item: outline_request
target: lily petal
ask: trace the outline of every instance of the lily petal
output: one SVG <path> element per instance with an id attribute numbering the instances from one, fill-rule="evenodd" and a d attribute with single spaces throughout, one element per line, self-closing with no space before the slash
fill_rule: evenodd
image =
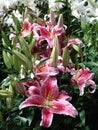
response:
<path id="1" fill-rule="evenodd" d="M 81 96 L 84 94 L 85 82 L 80 82 L 76 84 L 79 86 L 80 93 L 80 97 Z"/>
<path id="2" fill-rule="evenodd" d="M 53 113 L 50 113 L 47 108 L 43 108 L 42 111 L 42 120 L 40 124 L 42 126 L 46 127 L 50 127 L 50 126 L 52 122 L 53 117 Z"/>
<path id="3" fill-rule="evenodd" d="M 88 90 L 90 93 L 94 93 L 96 89 L 96 85 L 94 81 L 93 80 L 89 80 L 85 83 L 90 84 L 91 84 L 93 88 L 92 92 L 90 89 Z"/>
<path id="4" fill-rule="evenodd" d="M 45 102 L 43 97 L 38 95 L 34 95 L 29 97 L 19 105 L 19 109 L 20 109 L 31 106 L 35 106 L 42 107 L 42 106 L 44 103 Z"/>
<path id="5" fill-rule="evenodd" d="M 40 89 L 39 88 L 35 86 L 30 86 L 32 87 L 29 87 L 27 91 L 29 97 L 30 96 L 34 94 L 38 95 L 37 94 L 39 95 L 40 93 Z"/>
<path id="6" fill-rule="evenodd" d="M 53 77 L 48 77 L 44 82 L 42 86 L 41 93 L 44 98 L 48 100 L 52 100 L 56 98 L 57 98 L 58 94 L 58 88 L 57 83 L 57 79 Z"/>
<path id="7" fill-rule="evenodd" d="M 51 102 L 51 106 L 52 106 L 50 109 L 50 111 L 57 114 L 61 114 L 68 115 L 74 117 L 78 114 L 77 110 L 75 108 L 72 104 L 65 100 L 62 100 L 56 101 L 55 100 Z"/>
<path id="8" fill-rule="evenodd" d="M 72 99 L 68 94 L 68 93 L 64 91 L 60 91 L 62 92 L 59 92 L 58 99 L 60 100 L 61 99 L 69 101 Z"/>

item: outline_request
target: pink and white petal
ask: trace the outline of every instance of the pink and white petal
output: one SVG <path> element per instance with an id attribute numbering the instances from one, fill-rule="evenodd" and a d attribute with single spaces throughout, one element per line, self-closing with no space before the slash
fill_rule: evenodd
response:
<path id="1" fill-rule="evenodd" d="M 47 65 L 49 73 L 50 76 L 54 76 L 58 74 L 59 73 L 58 69 L 53 67 L 48 67 Z"/>
<path id="2" fill-rule="evenodd" d="M 79 86 L 80 94 L 80 96 L 83 96 L 84 93 L 85 83 L 81 82 L 80 81 L 77 85 Z"/>
<path id="3" fill-rule="evenodd" d="M 41 91 L 41 95 L 46 99 L 48 98 L 48 100 L 52 100 L 56 98 L 57 98 L 58 94 L 58 92 L 57 79 L 54 77 L 47 77 L 45 81 L 43 83 Z"/>
<path id="4" fill-rule="evenodd" d="M 53 100 L 55 101 L 51 101 L 51 106 L 50 111 L 56 114 L 61 114 L 68 115 L 73 117 L 77 117 L 76 116 L 78 113 L 74 106 L 72 104 L 65 100 L 61 100 L 57 101 Z"/>
<path id="5" fill-rule="evenodd" d="M 62 92 L 59 92 L 59 94 L 57 98 L 59 101 L 60 99 L 63 100 L 61 99 L 69 101 L 72 99 L 68 94 L 68 93 L 64 91 L 60 91 Z"/>
<path id="6" fill-rule="evenodd" d="M 34 80 L 33 81 L 23 82 L 23 84 L 29 87 L 34 86 L 39 87 L 39 85 L 38 81 Z"/>
<path id="7" fill-rule="evenodd" d="M 87 70 L 85 69 L 81 69 L 78 71 L 77 78 L 78 78 L 82 80 L 86 80 L 85 81 L 89 79 L 93 78 L 94 74 L 95 73 L 91 73 Z"/>
<path id="8" fill-rule="evenodd" d="M 31 106 L 35 106 L 42 107 L 42 105 L 43 105 L 45 101 L 43 97 L 38 95 L 34 95 L 29 97 L 19 105 L 19 109 L 20 109 Z"/>
<path id="9" fill-rule="evenodd" d="M 40 89 L 38 87 L 32 86 L 28 88 L 27 93 L 28 91 L 28 96 L 30 96 L 34 94 L 39 95 L 40 93 Z"/>
<path id="10" fill-rule="evenodd" d="M 38 29 L 40 30 L 40 35 L 44 37 L 49 38 L 50 37 L 50 33 L 49 32 L 45 27 L 41 26 L 40 25 Z"/>
<path id="11" fill-rule="evenodd" d="M 91 93 L 94 93 L 96 89 L 96 85 L 94 81 L 93 80 L 89 80 L 85 83 L 92 85 L 93 90 L 91 92 L 90 88 L 88 91 Z"/>
<path id="12" fill-rule="evenodd" d="M 43 108 L 42 111 L 42 119 L 40 125 L 46 127 L 50 127 L 51 124 L 53 119 L 53 113 L 50 113 L 48 109 L 49 108 Z"/>

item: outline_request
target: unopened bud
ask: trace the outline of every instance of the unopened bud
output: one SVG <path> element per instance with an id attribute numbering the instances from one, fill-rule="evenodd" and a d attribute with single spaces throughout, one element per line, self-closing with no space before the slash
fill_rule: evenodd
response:
<path id="1" fill-rule="evenodd" d="M 25 87 L 22 83 L 21 84 L 17 78 L 15 78 L 13 84 L 13 86 L 18 93 L 22 95 L 25 95 L 26 88 Z"/>
<path id="2" fill-rule="evenodd" d="M 67 46 L 66 46 L 63 51 L 62 60 L 63 58 L 63 66 L 66 67 L 68 65 L 70 58 L 69 52 Z"/>
<path id="3" fill-rule="evenodd" d="M 13 97 L 14 91 L 13 93 L 13 88 L 10 84 L 9 89 L 6 89 L 13 94 L 12 95 L 11 97 L 6 98 L 6 104 L 8 109 L 11 109 L 13 106 Z"/>
<path id="4" fill-rule="evenodd" d="M 56 36 L 55 41 L 55 43 L 50 57 L 51 59 L 51 66 L 53 67 L 57 67 L 58 57 L 59 49 L 58 38 Z"/>
<path id="5" fill-rule="evenodd" d="M 21 79 L 25 78 L 25 69 L 23 65 L 21 65 L 20 74 Z"/>

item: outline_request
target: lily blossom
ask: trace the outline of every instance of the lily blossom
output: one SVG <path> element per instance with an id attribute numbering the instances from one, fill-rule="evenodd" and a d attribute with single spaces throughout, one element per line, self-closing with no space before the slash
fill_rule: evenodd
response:
<path id="1" fill-rule="evenodd" d="M 80 92 L 80 96 L 82 96 L 84 93 L 84 89 L 87 83 L 88 84 L 89 84 L 93 86 L 93 90 L 91 91 L 89 90 L 90 93 L 94 93 L 96 88 L 96 84 L 95 83 L 92 79 L 94 77 L 94 73 L 90 73 L 87 69 L 80 69 L 77 71 L 76 72 L 72 77 L 71 80 L 73 85 L 78 85 L 79 87 Z"/>
<path id="2" fill-rule="evenodd" d="M 80 39 L 74 38 L 68 40 L 68 44 L 67 45 L 69 50 L 73 49 L 72 48 L 72 45 L 82 45 L 83 43 Z"/>
<path id="3" fill-rule="evenodd" d="M 55 20 L 53 12 L 51 12 L 50 15 L 50 21 L 48 22 L 46 22 L 46 26 L 37 25 L 36 23 L 37 26 L 32 25 L 33 27 L 33 31 L 35 35 L 35 38 L 37 35 L 38 42 L 41 42 L 45 40 L 48 42 L 50 48 L 53 48 L 54 42 L 55 37 L 57 36 L 61 36 L 63 33 L 63 36 L 65 32 L 63 24 L 63 17 L 61 14 L 60 16 L 57 24 L 55 24 Z M 65 28 L 66 30 L 66 25 Z"/>
<path id="4" fill-rule="evenodd" d="M 50 76 L 54 76 L 58 74 L 59 72 L 58 68 L 52 67 L 51 64 L 50 60 L 47 60 L 45 63 L 36 68 L 37 64 L 35 64 L 35 69 L 36 67 L 35 72 L 35 74 L 42 80 L 43 80 L 47 77 Z"/>
<path id="5" fill-rule="evenodd" d="M 61 114 L 68 115 L 74 117 L 78 114 L 77 110 L 75 109 L 73 105 L 69 102 L 70 98 L 66 92 L 59 92 L 58 89 L 57 81 L 55 77 L 48 77 L 43 83 L 39 90 L 40 93 L 34 94 L 34 93 L 24 101 L 21 103 L 19 107 L 20 109 L 25 108 L 30 106 L 34 106 L 42 108 L 42 119 L 40 125 L 46 127 L 50 127 L 51 124 L 53 119 L 53 114 Z"/>
<path id="6" fill-rule="evenodd" d="M 26 18 L 23 23 L 22 26 L 21 32 L 21 36 L 24 37 L 28 36 L 31 32 L 32 30 L 32 26 L 28 19 Z"/>

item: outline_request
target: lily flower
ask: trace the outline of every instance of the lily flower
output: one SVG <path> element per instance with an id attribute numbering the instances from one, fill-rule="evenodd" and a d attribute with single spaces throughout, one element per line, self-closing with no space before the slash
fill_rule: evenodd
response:
<path id="1" fill-rule="evenodd" d="M 43 83 L 39 90 L 39 93 L 35 94 L 34 93 L 24 101 L 21 103 L 19 107 L 20 109 L 32 106 L 34 106 L 42 108 L 42 119 L 40 125 L 46 127 L 50 127 L 51 124 L 53 119 L 53 114 L 61 114 L 68 115 L 72 117 L 77 117 L 75 116 L 79 113 L 77 111 L 71 103 L 69 102 L 70 98 L 66 92 L 59 92 L 56 78 L 54 77 L 48 77 Z"/>
<path id="2" fill-rule="evenodd" d="M 67 45 L 69 50 L 71 50 L 73 48 L 72 45 L 82 45 L 84 43 L 82 41 L 76 38 L 73 38 L 68 40 L 68 44 Z"/>
<path id="3" fill-rule="evenodd" d="M 21 31 L 21 36 L 24 37 L 28 36 L 31 32 L 32 30 L 32 26 L 28 19 L 26 18 L 23 23 Z"/>
<path id="4" fill-rule="evenodd" d="M 36 68 L 35 73 L 38 77 L 39 78 L 42 80 L 43 80 L 49 76 L 54 76 L 58 74 L 59 72 L 58 68 L 52 67 L 51 64 L 50 60 L 47 60 L 45 63 Z M 36 63 L 35 68 L 37 65 Z"/>
<path id="5" fill-rule="evenodd" d="M 77 71 L 76 72 L 72 77 L 71 80 L 73 85 L 78 85 L 79 87 L 80 92 L 80 96 L 82 96 L 84 93 L 84 89 L 87 83 L 88 84 L 89 84 L 93 86 L 93 90 L 91 91 L 89 90 L 90 93 L 94 93 L 96 88 L 96 84 L 95 83 L 92 79 L 94 77 L 94 73 L 90 73 L 87 69 L 80 69 Z"/>
<path id="6" fill-rule="evenodd" d="M 63 17 L 61 14 L 60 16 L 57 24 L 55 24 L 55 20 L 53 12 L 51 12 L 50 15 L 50 21 L 48 22 L 46 22 L 46 26 L 37 25 L 37 24 L 32 25 L 33 27 L 33 31 L 35 35 L 35 38 L 37 35 L 38 42 L 41 42 L 45 40 L 48 42 L 50 48 L 53 48 L 54 42 L 55 37 L 57 36 L 61 36 L 63 33 L 63 36 L 65 32 L 63 24 Z M 66 30 L 66 25 L 65 28 Z"/>

